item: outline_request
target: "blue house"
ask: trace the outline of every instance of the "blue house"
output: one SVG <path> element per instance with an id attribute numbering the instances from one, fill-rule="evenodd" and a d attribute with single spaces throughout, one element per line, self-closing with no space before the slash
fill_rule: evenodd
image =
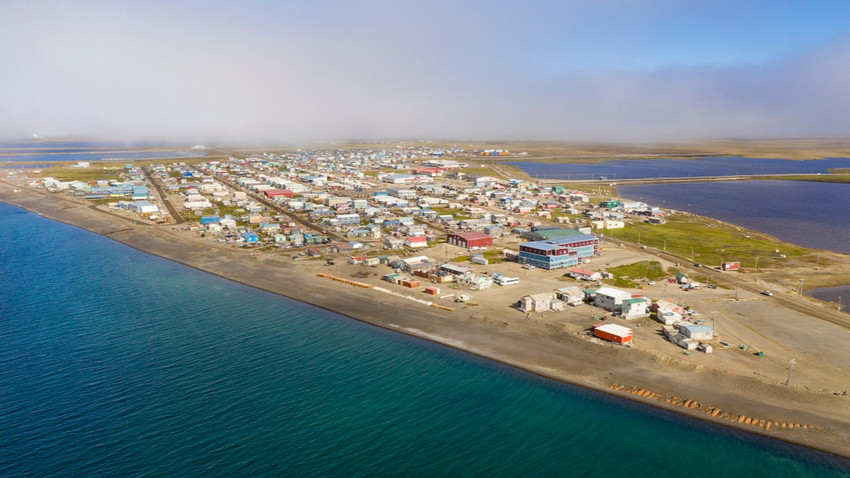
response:
<path id="1" fill-rule="evenodd" d="M 241 237 L 244 239 L 247 244 L 251 244 L 256 243 L 260 240 L 259 239 L 258 235 L 252 232 L 244 232 L 246 233 L 241 233 Z"/>

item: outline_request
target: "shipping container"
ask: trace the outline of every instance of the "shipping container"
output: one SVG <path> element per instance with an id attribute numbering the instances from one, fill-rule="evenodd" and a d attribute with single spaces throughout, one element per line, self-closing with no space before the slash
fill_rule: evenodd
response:
<path id="1" fill-rule="evenodd" d="M 631 342 L 633 338 L 633 333 L 631 329 L 615 324 L 599 324 L 593 328 L 594 336 L 622 345 Z"/>

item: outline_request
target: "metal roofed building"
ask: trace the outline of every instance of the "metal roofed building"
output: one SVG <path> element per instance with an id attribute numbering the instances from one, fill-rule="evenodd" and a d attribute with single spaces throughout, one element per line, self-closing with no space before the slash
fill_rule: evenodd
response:
<path id="1" fill-rule="evenodd" d="M 557 240 L 534 241 L 520 245 L 519 262 L 550 270 L 578 265 L 581 259 L 598 255 L 598 237 L 579 233 Z"/>

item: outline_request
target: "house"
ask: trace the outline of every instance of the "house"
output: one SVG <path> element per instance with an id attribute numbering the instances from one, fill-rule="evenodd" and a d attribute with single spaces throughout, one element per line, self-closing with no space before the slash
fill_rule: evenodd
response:
<path id="1" fill-rule="evenodd" d="M 574 306 L 582 305 L 584 303 L 585 295 L 584 291 L 577 287 L 574 286 L 570 287 L 562 288 L 556 290 L 557 297 L 561 300 L 569 305 Z"/>
<path id="2" fill-rule="evenodd" d="M 412 236 L 405 239 L 404 245 L 411 248 L 428 248 L 427 238 L 423 236 Z"/>
<path id="3" fill-rule="evenodd" d="M 649 300 L 643 297 L 631 297 L 631 298 L 624 300 L 620 309 L 623 319 L 630 320 L 642 317 L 649 317 Z"/>
<path id="4" fill-rule="evenodd" d="M 456 282 L 467 287 L 472 290 L 485 290 L 493 286 L 493 281 L 491 278 L 479 275 L 470 272 L 456 278 Z"/>
<path id="5" fill-rule="evenodd" d="M 259 239 L 258 235 L 256 233 L 250 232 L 245 232 L 241 234 L 242 239 L 244 240 L 246 244 L 254 244 L 258 243 Z"/>
<path id="6" fill-rule="evenodd" d="M 673 343 L 687 350 L 695 350 L 699 345 L 699 341 L 694 339 L 690 339 L 680 333 L 678 333 L 674 326 L 663 326 L 663 332 L 667 339 Z"/>
<path id="7" fill-rule="evenodd" d="M 393 237 L 389 237 L 384 240 L 384 244 L 385 248 L 392 249 L 400 249 L 404 247 L 406 241 Z"/>
<path id="8" fill-rule="evenodd" d="M 679 326 L 679 333 L 689 339 L 700 340 L 713 340 L 713 331 L 711 327 L 706 325 L 684 324 Z"/>
<path id="9" fill-rule="evenodd" d="M 569 276 L 576 279 L 580 280 L 593 281 L 601 280 L 603 275 L 599 272 L 581 268 L 572 268 L 569 272 Z"/>
<path id="10" fill-rule="evenodd" d="M 523 296 L 520 301 L 520 310 L 527 312 L 540 312 L 552 310 L 552 305 L 556 298 L 556 292 L 544 292 L 546 293 L 541 293 Z"/>
<path id="11" fill-rule="evenodd" d="M 467 267 L 459 266 L 449 263 L 445 263 L 440 266 L 440 270 L 456 276 L 462 275 L 467 273 L 470 269 Z"/>
<path id="12" fill-rule="evenodd" d="M 630 293 L 609 287 L 604 287 L 596 290 L 594 301 L 594 305 L 609 311 L 620 311 L 623 303 L 627 300 L 632 298 Z"/>
<path id="13" fill-rule="evenodd" d="M 668 325 L 672 325 L 680 322 L 684 319 L 682 315 L 670 309 L 666 308 L 658 308 L 656 311 L 657 320 L 663 324 Z"/>

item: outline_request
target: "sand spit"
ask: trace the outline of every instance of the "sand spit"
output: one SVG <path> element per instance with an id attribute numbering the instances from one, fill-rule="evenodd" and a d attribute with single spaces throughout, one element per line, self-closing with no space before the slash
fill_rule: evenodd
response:
<path id="1" fill-rule="evenodd" d="M 98 211 L 79 201 L 25 188 L 0 180 L 0 201 L 38 213 L 46 217 L 110 237 L 129 246 L 215 275 L 321 307 L 376 326 L 433 341 L 556 380 L 634 400 L 682 414 L 845 456 L 850 458 L 850 403 L 848 397 L 784 386 L 754 379 L 750 370 L 716 370 L 705 367 L 687 367 L 658 360 L 641 351 L 603 347 L 567 334 L 551 334 L 529 325 L 532 321 L 510 319 L 510 327 L 499 327 L 505 311 L 480 307 L 446 310 L 414 302 L 401 294 L 375 286 L 365 288 L 339 276 L 319 277 L 322 264 L 315 261 L 289 262 L 278 260 L 263 260 L 246 252 L 199 240 L 166 226 L 155 227 L 135 224 L 130 219 Z"/>

